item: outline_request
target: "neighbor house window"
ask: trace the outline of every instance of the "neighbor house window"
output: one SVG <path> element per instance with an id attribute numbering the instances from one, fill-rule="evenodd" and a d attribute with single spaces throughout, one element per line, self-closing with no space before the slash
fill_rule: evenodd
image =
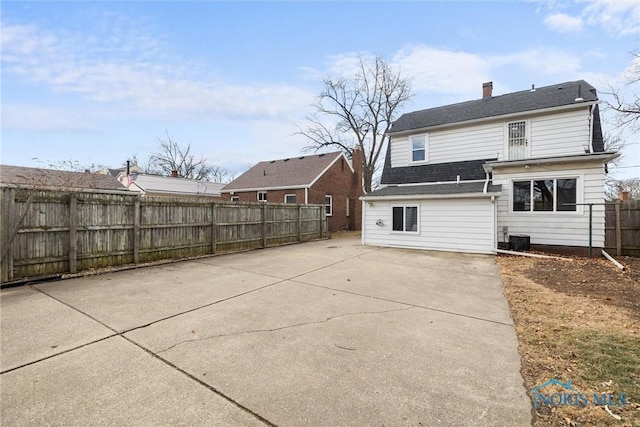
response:
<path id="1" fill-rule="evenodd" d="M 260 202 L 267 202 L 267 192 L 265 191 L 258 191 L 257 196 L 257 200 Z"/>
<path id="2" fill-rule="evenodd" d="M 231 196 L 231 201 L 234 202 L 239 202 L 240 199 L 239 196 Z"/>
<path id="3" fill-rule="evenodd" d="M 412 152 L 412 162 L 422 162 L 427 160 L 427 135 L 418 135 L 410 137 L 411 148 Z"/>
<path id="4" fill-rule="evenodd" d="M 295 204 L 296 202 L 296 195 L 294 194 L 286 194 L 284 197 L 284 203 L 291 204 Z"/>
<path id="5" fill-rule="evenodd" d="M 392 230 L 398 232 L 418 232 L 418 206 L 396 206 L 392 208 Z"/>
<path id="6" fill-rule="evenodd" d="M 332 216 L 332 196 L 330 195 L 325 195 L 325 208 L 326 216 Z"/>
<path id="7" fill-rule="evenodd" d="M 516 122 L 511 122 L 507 124 L 508 152 L 509 160 L 515 160 L 527 158 L 527 147 L 528 143 L 527 136 L 527 121 L 518 121 Z"/>
<path id="8" fill-rule="evenodd" d="M 539 211 L 543 212 L 566 211 L 576 211 L 577 191 L 577 178 L 570 178 L 568 179 L 551 179 L 519 181 L 514 181 L 512 187 L 513 211 L 518 212 Z"/>

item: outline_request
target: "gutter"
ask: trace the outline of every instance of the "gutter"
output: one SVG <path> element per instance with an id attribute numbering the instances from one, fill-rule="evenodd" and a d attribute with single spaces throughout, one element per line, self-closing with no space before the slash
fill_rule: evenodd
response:
<path id="1" fill-rule="evenodd" d="M 574 155 L 542 158 L 531 158 L 518 160 L 496 161 L 487 162 L 483 164 L 483 168 L 487 173 L 492 172 L 495 168 L 525 166 L 533 166 L 549 164 L 555 164 L 570 163 L 594 161 L 610 161 L 620 156 L 620 153 L 610 152 L 598 152 L 600 153 Z"/>
<path id="2" fill-rule="evenodd" d="M 365 201 L 399 200 L 405 200 L 409 199 L 414 200 L 441 199 L 468 198 L 473 198 L 496 197 L 501 195 L 501 192 L 485 192 L 483 193 L 475 192 L 473 193 L 443 194 L 416 195 L 416 194 L 399 195 L 377 196 L 361 196 L 358 200 Z"/>

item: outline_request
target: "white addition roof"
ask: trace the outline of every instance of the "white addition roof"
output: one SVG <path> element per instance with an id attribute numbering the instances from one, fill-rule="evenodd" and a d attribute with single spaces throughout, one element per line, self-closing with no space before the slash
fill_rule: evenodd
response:
<path id="1" fill-rule="evenodd" d="M 199 196 L 210 196 L 217 197 L 221 195 L 220 191 L 225 184 L 204 181 L 200 181 L 176 177 L 172 177 L 144 174 L 137 174 L 133 173 L 128 176 L 124 173 L 121 173 L 117 176 L 119 181 L 131 190 L 157 194 Z"/>

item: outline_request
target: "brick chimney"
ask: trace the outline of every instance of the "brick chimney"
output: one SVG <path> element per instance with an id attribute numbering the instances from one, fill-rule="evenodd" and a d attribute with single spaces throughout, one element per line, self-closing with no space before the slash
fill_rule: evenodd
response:
<path id="1" fill-rule="evenodd" d="M 171 176 L 175 178 L 179 177 L 178 176 L 178 171 L 176 170 L 172 170 L 171 172 Z"/>
<path id="2" fill-rule="evenodd" d="M 493 83 L 491 82 L 486 82 L 482 84 L 483 94 L 483 99 L 491 98 L 492 97 Z"/>
<path id="3" fill-rule="evenodd" d="M 621 201 L 625 201 L 629 200 L 630 196 L 630 193 L 627 191 L 622 191 L 620 194 L 620 199 Z"/>

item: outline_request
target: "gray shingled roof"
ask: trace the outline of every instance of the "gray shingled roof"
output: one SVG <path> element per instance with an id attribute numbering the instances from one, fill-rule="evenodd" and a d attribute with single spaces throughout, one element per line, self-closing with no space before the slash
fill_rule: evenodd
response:
<path id="1" fill-rule="evenodd" d="M 0 165 L 0 183 L 7 185 L 44 188 L 75 189 L 121 190 L 122 191 L 127 190 L 114 176 L 108 175 L 78 172 L 73 172 L 56 170 L 5 165 Z"/>
<path id="2" fill-rule="evenodd" d="M 475 183 L 463 183 L 457 184 L 453 183 L 424 185 L 398 186 L 391 186 L 385 187 L 367 194 L 365 197 L 407 196 L 438 195 L 453 195 L 479 193 L 483 193 L 484 187 L 484 182 L 477 182 Z M 487 193 L 497 193 L 501 192 L 501 186 L 490 184 L 487 189 Z"/>
<path id="3" fill-rule="evenodd" d="M 250 189 L 267 189 L 277 187 L 302 187 L 310 185 L 329 165 L 339 157 L 343 155 L 340 151 L 330 153 L 309 155 L 285 159 L 260 162 L 236 179 L 224 187 L 221 191 L 236 191 Z"/>
<path id="4" fill-rule="evenodd" d="M 497 159 L 487 159 L 455 162 L 435 164 L 428 164 L 413 166 L 398 167 L 392 168 L 390 164 L 390 151 L 388 148 L 384 167 L 381 179 L 381 183 L 386 185 L 399 184 L 429 182 L 439 182 L 456 181 L 459 174 L 461 180 L 477 180 L 484 179 L 486 175 L 483 168 L 483 164 L 488 161 L 492 161 Z"/>
<path id="5" fill-rule="evenodd" d="M 390 134 L 409 130 L 499 116 L 509 114 L 529 111 L 594 101 L 598 101 L 596 89 L 584 80 L 579 80 L 544 87 L 536 88 L 535 91 L 528 90 L 506 94 L 485 99 L 481 99 L 408 113 L 401 116 L 393 125 Z M 579 93 L 583 101 L 576 101 Z"/>

